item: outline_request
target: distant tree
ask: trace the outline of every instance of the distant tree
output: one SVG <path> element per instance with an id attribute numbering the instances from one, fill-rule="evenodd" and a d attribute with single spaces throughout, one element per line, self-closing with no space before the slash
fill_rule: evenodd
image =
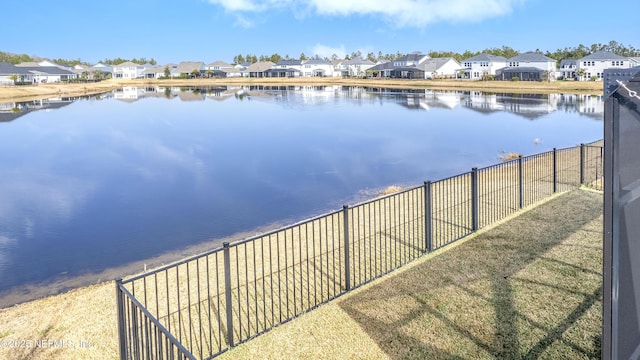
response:
<path id="1" fill-rule="evenodd" d="M 334 53 L 333 53 L 331 57 L 331 61 L 332 60 L 334 61 L 339 59 L 338 55 Z"/>
<path id="2" fill-rule="evenodd" d="M 171 74 L 170 70 L 168 66 L 165 66 L 164 71 L 164 76 L 165 78 L 169 78 L 171 75 Z"/>
<path id="3" fill-rule="evenodd" d="M 18 64 L 24 62 L 31 62 L 35 60 L 32 57 L 25 54 L 14 54 L 6 52 L 0 52 L 0 62 L 6 62 L 12 64 Z"/>
<path id="4" fill-rule="evenodd" d="M 14 82 L 14 84 L 16 84 L 18 79 L 18 75 L 16 74 L 11 74 L 8 78 Z"/>
<path id="5" fill-rule="evenodd" d="M 245 61 L 244 57 L 240 54 L 235 56 L 234 56 L 233 60 L 234 64 L 241 64 L 245 62 Z"/>
<path id="6" fill-rule="evenodd" d="M 197 69 L 193 69 L 190 74 L 190 75 L 192 78 L 196 78 L 200 77 L 201 73 L 199 72 L 201 71 Z"/>
<path id="7" fill-rule="evenodd" d="M 213 71 L 209 69 L 209 71 L 208 69 L 205 73 L 207 76 L 207 78 L 212 78 L 214 74 L 214 72 Z"/>
<path id="8" fill-rule="evenodd" d="M 586 70 L 584 68 L 580 68 L 575 71 L 575 76 L 577 76 L 579 80 L 583 80 L 586 74 Z"/>
<path id="9" fill-rule="evenodd" d="M 374 53 L 373 52 L 369 52 L 367 55 L 367 60 L 374 62 L 378 61 L 377 60 Z"/>
<path id="10" fill-rule="evenodd" d="M 302 52 L 299 57 L 299 60 L 308 60 L 308 59 L 304 53 Z"/>

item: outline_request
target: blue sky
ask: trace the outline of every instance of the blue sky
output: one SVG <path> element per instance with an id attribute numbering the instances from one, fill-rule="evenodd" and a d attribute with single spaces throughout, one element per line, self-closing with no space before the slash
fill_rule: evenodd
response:
<path id="1" fill-rule="evenodd" d="M 308 56 L 318 55 L 330 57 L 334 53 L 341 57 L 354 51 L 390 53 L 420 51 L 479 51 L 487 48 L 509 46 L 521 52 L 533 50 L 552 51 L 560 48 L 614 41 L 640 49 L 640 23 L 631 9 L 637 9 L 637 0 L 598 1 L 504 0 L 191 0 L 130 0 L 113 2 L 24 0 L 6 2 L 3 6 L 1 51 L 52 58 L 79 59 L 92 63 L 107 58 L 155 58 L 159 64 L 193 61 L 212 62 L 218 60 L 231 62 L 236 54 L 270 55 L 275 53 L 297 59 L 302 52 Z"/>

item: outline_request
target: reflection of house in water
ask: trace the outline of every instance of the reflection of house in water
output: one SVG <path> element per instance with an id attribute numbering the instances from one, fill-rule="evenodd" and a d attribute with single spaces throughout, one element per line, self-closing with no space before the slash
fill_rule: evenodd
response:
<path id="1" fill-rule="evenodd" d="M 144 97 L 146 93 L 146 89 L 142 87 L 123 87 L 113 91 L 114 97 L 117 100 L 128 102 L 133 102 Z"/>
<path id="2" fill-rule="evenodd" d="M 68 105 L 77 100 L 84 99 L 105 98 L 109 96 L 102 94 L 97 95 L 74 97 L 66 97 L 35 100 L 26 102 L 18 102 L 0 103 L 0 122 L 7 122 L 12 121 L 31 112 L 42 110 L 48 111 L 57 109 Z"/>
<path id="3" fill-rule="evenodd" d="M 533 120 L 558 110 L 557 94 L 487 94 L 476 91 L 470 91 L 463 105 L 467 108 L 482 113 L 500 112 L 504 111 L 513 113 L 528 119 Z"/>
<path id="4" fill-rule="evenodd" d="M 601 95 L 573 94 L 560 94 L 558 97 L 559 108 L 566 112 L 577 112 L 583 115 L 592 117 L 599 120 L 603 119 L 604 113 L 604 97 Z"/>

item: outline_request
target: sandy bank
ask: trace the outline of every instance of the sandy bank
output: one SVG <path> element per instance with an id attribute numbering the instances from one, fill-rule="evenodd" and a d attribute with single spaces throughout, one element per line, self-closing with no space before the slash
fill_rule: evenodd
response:
<path id="1" fill-rule="evenodd" d="M 6 86 L 0 87 L 0 101 L 27 101 L 53 97 L 67 97 L 97 94 L 110 91 L 125 86 L 189 86 L 260 85 L 310 85 L 314 86 L 325 85 L 358 86 L 393 88 L 425 88 L 437 90 L 473 90 L 489 92 L 522 93 L 574 93 L 598 95 L 603 94 L 603 82 L 588 82 L 565 81 L 546 82 L 492 81 L 440 80 L 370 79 L 332 78 L 293 78 L 289 79 L 275 78 L 233 78 L 231 79 L 174 79 L 170 80 L 144 79 L 129 80 L 113 79 L 95 83 L 66 84 L 62 83 L 54 84 L 44 84 L 21 86 Z"/>

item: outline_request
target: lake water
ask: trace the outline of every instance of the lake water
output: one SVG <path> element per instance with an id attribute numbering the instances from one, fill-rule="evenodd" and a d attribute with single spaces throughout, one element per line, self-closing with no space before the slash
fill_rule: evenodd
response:
<path id="1" fill-rule="evenodd" d="M 126 88 L 100 96 L 81 99 L 55 99 L 24 103 L 0 104 L 0 307 L 140 270 L 143 264 L 157 265 L 184 256 L 186 247 L 206 242 L 208 247 L 244 236 L 235 234 L 286 224 L 371 197 L 385 187 L 416 185 L 496 163 L 502 150 L 530 154 L 597 140 L 603 138 L 603 97 L 567 94 L 537 95 L 514 95 L 422 90 L 398 90 L 351 87 L 241 87 L 207 89 L 155 88 Z"/>

